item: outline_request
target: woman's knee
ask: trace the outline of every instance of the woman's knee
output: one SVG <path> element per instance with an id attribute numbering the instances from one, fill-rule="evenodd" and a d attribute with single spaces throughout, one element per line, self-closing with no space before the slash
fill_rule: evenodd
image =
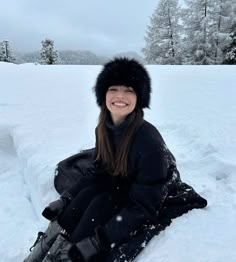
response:
<path id="1" fill-rule="evenodd" d="M 62 213 L 58 218 L 58 220 L 59 224 L 67 230 L 69 231 L 73 230 L 74 226 L 76 225 L 87 209 L 96 197 L 102 193 L 102 189 L 94 185 L 89 186 L 91 187 L 87 187 L 80 191 L 77 195 L 65 209 Z"/>
<path id="2" fill-rule="evenodd" d="M 108 193 L 110 192 L 103 192 L 99 194 L 98 194 L 93 198 L 88 206 L 87 210 L 90 209 L 94 209 L 95 212 L 102 212 L 106 209 L 107 211 L 107 209 L 111 210 L 112 208 L 112 199 L 111 194 Z"/>

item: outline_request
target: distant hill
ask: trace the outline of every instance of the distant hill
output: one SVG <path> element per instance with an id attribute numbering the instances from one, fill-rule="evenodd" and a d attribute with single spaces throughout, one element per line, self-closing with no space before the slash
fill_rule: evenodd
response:
<path id="1" fill-rule="evenodd" d="M 36 51 L 35 52 L 31 52 L 23 53 L 16 52 L 15 54 L 17 62 L 17 63 L 21 64 L 22 63 L 32 63 L 39 62 L 40 58 L 40 53 Z"/>
<path id="2" fill-rule="evenodd" d="M 89 51 L 81 51 L 63 50 L 61 51 L 57 51 L 59 52 L 60 60 L 59 64 L 82 65 L 101 65 L 105 63 L 110 59 L 113 57 L 124 57 L 134 58 L 138 60 L 143 63 L 144 61 L 143 59 L 138 53 L 134 52 L 126 52 L 118 53 L 108 57 L 104 56 L 99 56 Z M 19 53 L 15 53 L 16 58 L 18 64 L 25 63 L 35 63 L 40 61 L 40 55 L 39 51 L 34 51 L 36 52 Z"/>
<path id="3" fill-rule="evenodd" d="M 90 65 L 99 65 L 104 63 L 109 59 L 107 58 L 102 56 L 98 56 L 93 53 L 89 51 L 76 51 L 67 50 L 63 51 L 59 51 L 60 58 L 61 60 L 60 64 L 71 64 Z"/>

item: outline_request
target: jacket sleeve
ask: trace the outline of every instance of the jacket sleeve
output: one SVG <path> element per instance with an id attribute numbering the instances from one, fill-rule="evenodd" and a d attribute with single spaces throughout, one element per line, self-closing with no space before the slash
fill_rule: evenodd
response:
<path id="1" fill-rule="evenodd" d="M 155 218 L 167 195 L 167 190 L 165 183 L 167 176 L 167 166 L 165 156 L 162 150 L 157 149 L 140 158 L 138 170 L 136 178 L 132 185 L 131 185 L 129 193 L 130 203 L 125 207 L 106 224 L 101 230 L 106 242 L 110 245 L 113 244 L 119 244 L 129 239 L 132 232 L 140 228 L 143 224 L 155 222 Z"/>

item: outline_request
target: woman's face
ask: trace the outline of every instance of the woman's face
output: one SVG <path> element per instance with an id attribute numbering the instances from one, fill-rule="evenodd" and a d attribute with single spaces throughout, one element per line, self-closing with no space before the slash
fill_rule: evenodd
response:
<path id="1" fill-rule="evenodd" d="M 128 114 L 132 112 L 135 108 L 137 100 L 137 96 L 132 87 L 120 86 L 112 86 L 110 87 L 109 87 L 107 92 L 106 95 L 106 106 L 110 112 L 113 123 L 116 125 L 120 123 L 125 119 Z"/>

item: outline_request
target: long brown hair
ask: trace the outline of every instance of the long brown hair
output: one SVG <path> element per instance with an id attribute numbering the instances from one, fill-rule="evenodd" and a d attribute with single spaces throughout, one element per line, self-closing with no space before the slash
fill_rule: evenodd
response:
<path id="1" fill-rule="evenodd" d="M 105 104 L 102 104 L 101 111 L 99 117 L 99 121 L 96 130 L 96 138 L 97 156 L 96 160 L 102 163 L 107 171 L 111 174 L 115 176 L 120 175 L 125 176 L 127 175 L 128 161 L 128 156 L 129 150 L 136 132 L 139 128 L 143 122 L 143 110 L 138 107 L 134 110 L 134 114 L 132 114 L 127 128 L 124 132 L 122 139 L 118 148 L 114 154 L 111 144 L 105 123 L 107 118 L 107 115 L 110 114 Z"/>

